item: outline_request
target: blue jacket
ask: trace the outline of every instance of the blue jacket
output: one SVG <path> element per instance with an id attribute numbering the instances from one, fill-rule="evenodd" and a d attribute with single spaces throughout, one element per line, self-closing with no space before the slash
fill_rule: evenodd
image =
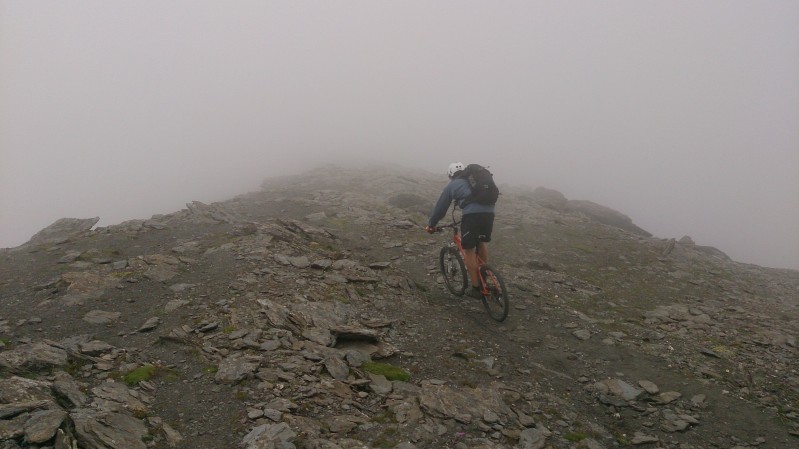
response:
<path id="1" fill-rule="evenodd" d="M 471 188 L 467 180 L 460 178 L 453 178 L 442 192 L 430 216 L 428 224 L 431 227 L 435 227 L 440 220 L 445 216 L 453 200 L 455 200 L 460 208 L 462 202 L 471 195 Z M 471 202 L 462 207 L 463 215 L 478 213 L 494 213 L 495 206 L 482 204 Z"/>

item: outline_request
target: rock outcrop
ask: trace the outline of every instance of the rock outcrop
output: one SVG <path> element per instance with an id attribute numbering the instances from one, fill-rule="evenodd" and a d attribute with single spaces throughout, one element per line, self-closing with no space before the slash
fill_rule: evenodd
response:
<path id="1" fill-rule="evenodd" d="M 26 244 L 27 246 L 46 245 L 65 243 L 71 238 L 75 238 L 88 231 L 98 223 L 100 219 L 99 217 L 85 219 L 71 218 L 62 218 L 35 234 Z"/>

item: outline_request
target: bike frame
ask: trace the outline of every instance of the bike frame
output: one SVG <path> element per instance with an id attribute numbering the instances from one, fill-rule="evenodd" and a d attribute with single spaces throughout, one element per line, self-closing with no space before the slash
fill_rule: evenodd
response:
<path id="1" fill-rule="evenodd" d="M 441 232 L 445 228 L 453 228 L 453 240 L 442 247 L 439 258 L 440 268 L 449 291 L 458 296 L 462 296 L 468 287 L 466 275 L 464 271 L 468 271 L 468 267 L 464 267 L 467 251 L 462 247 L 461 222 L 456 219 L 456 206 L 452 212 L 452 224 L 441 226 L 433 229 L 433 232 Z M 477 262 L 477 279 L 470 279 L 478 282 L 483 304 L 491 318 L 497 321 L 504 321 L 508 314 L 509 310 L 508 296 L 504 282 L 501 276 L 479 256 L 479 246 L 474 249 Z M 447 254 L 456 254 L 459 267 L 453 267 L 461 270 L 459 278 L 451 275 L 452 257 L 447 258 Z"/>
<path id="2" fill-rule="evenodd" d="M 453 228 L 453 243 L 457 248 L 464 260 L 466 252 L 462 246 L 462 241 L 460 227 L 461 222 L 455 219 L 455 214 L 456 208 L 453 208 L 452 213 L 452 218 L 453 222 L 452 225 L 444 226 L 440 228 L 449 227 Z M 486 283 L 481 272 L 480 268 L 485 265 L 485 261 L 479 255 L 478 249 L 476 246 L 474 250 L 477 256 L 478 264 L 477 271 L 482 293 L 486 294 L 488 290 Z"/>
<path id="3" fill-rule="evenodd" d="M 465 258 L 466 250 L 462 246 L 462 241 L 459 224 L 461 222 L 457 222 L 452 225 L 454 230 L 453 241 L 454 244 L 457 248 L 461 255 L 461 256 Z M 478 267 L 485 265 L 485 261 L 480 257 L 476 247 L 474 250 L 477 254 L 477 258 L 479 263 Z"/>

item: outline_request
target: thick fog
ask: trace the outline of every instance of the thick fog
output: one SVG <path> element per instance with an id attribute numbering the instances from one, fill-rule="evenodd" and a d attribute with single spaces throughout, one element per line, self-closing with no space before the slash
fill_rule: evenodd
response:
<path id="1" fill-rule="evenodd" d="M 554 188 L 571 198 L 591 200 L 628 214 L 636 224 L 662 238 L 690 236 L 699 244 L 716 246 L 738 261 L 774 267 L 799 267 L 799 1 L 780 1 L 401 1 L 218 1 L 48 2 L 0 0 L 0 247 L 17 246 L 60 217 L 101 217 L 100 226 L 177 211 L 193 200 L 212 202 L 257 189 L 263 177 L 299 173 L 326 163 L 385 162 L 443 173 L 452 160 L 489 164 L 500 182 Z"/>

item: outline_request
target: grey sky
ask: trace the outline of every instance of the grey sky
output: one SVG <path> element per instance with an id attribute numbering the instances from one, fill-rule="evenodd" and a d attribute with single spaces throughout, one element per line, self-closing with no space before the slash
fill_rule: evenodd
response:
<path id="1" fill-rule="evenodd" d="M 89 1 L 45 2 L 0 0 L 0 247 L 15 246 L 58 218 L 100 216 L 102 225 L 178 210 L 191 200 L 211 202 L 256 189 L 263 177 L 299 172 L 326 162 L 383 161 L 443 172 L 451 160 L 488 163 L 501 181 L 556 188 L 572 199 L 588 199 L 619 210 L 658 237 L 692 236 L 697 243 L 716 246 L 737 260 L 769 266 L 799 267 L 799 1 L 484 1 L 352 1 L 286 2 L 147 1 L 125 2 Z"/>

